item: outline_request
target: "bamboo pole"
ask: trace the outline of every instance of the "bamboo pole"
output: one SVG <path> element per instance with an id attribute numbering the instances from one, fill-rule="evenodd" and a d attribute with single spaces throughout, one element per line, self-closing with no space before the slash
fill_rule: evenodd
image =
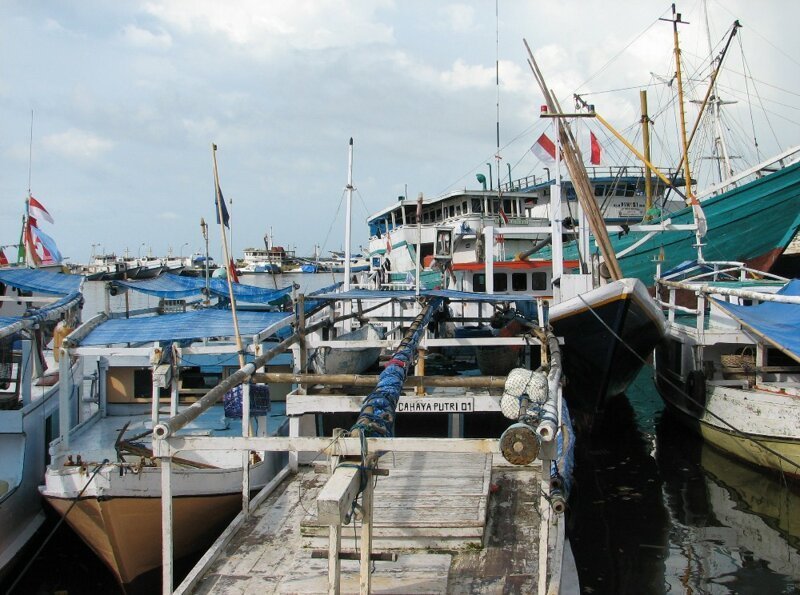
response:
<path id="1" fill-rule="evenodd" d="M 603 257 L 612 280 L 622 279 L 622 273 L 607 234 L 604 221 L 594 198 L 588 176 L 580 158 L 580 150 L 566 121 L 562 121 L 559 130 L 559 140 L 575 190 L 581 205 L 588 219 L 597 244 Z M 561 113 L 557 101 L 547 86 L 527 41 L 523 40 L 529 56 L 529 65 L 543 94 L 549 110 L 555 114 Z"/>
<path id="2" fill-rule="evenodd" d="M 379 375 L 337 374 L 309 374 L 281 372 L 256 373 L 252 377 L 253 381 L 259 383 L 280 383 L 358 386 L 376 386 Z M 496 376 L 408 376 L 404 385 L 411 386 L 451 387 L 458 388 L 501 388 L 505 386 L 506 377 Z"/>
<path id="3" fill-rule="evenodd" d="M 222 206 L 223 199 L 221 195 L 216 156 L 217 146 L 212 142 L 212 152 L 214 172 L 216 204 L 221 231 L 223 254 L 227 274 L 226 277 L 231 305 L 232 315 L 240 368 L 245 367 L 245 361 L 242 342 L 239 330 L 238 320 L 232 282 L 230 272 L 230 259 L 228 247 L 225 222 L 223 217 Z"/>

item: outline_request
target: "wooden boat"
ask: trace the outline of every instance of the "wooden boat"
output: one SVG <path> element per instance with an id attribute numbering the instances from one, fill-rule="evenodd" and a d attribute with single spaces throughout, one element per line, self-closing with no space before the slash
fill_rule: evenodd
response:
<path id="1" fill-rule="evenodd" d="M 317 373 L 326 374 L 359 374 L 376 364 L 383 348 L 374 342 L 384 338 L 385 333 L 383 328 L 372 324 L 368 324 L 338 336 L 326 346 L 317 347 L 312 357 L 312 367 Z M 339 347 L 336 343 L 347 345 Z"/>
<path id="2" fill-rule="evenodd" d="M 100 315 L 78 328 L 65 339 L 65 359 L 92 360 L 101 357 L 97 383 L 98 411 L 69 432 L 63 432 L 51 446 L 52 459 L 46 470 L 42 495 L 111 570 L 122 585 L 130 585 L 160 565 L 160 533 L 161 468 L 152 453 L 151 430 L 165 412 L 178 415 L 237 366 L 237 353 L 249 362 L 274 339 L 274 334 L 291 322 L 291 315 L 266 307 L 272 301 L 283 298 L 290 288 L 278 291 L 235 284 L 233 288 L 236 299 L 258 305 L 257 309 L 238 312 L 238 330 L 244 338 L 243 347 L 238 347 L 230 310 L 223 307 L 196 308 L 203 300 L 204 279 L 165 275 L 151 280 L 115 282 L 110 289 L 117 292 L 137 289 L 161 298 L 159 307 L 142 312 Z M 177 497 L 174 554 L 180 558 L 207 547 L 236 513 L 242 498 L 242 455 L 224 451 L 209 451 L 176 459 L 174 492 Z M 242 435 L 242 419 L 229 416 L 221 401 L 185 429 L 183 435 Z M 252 489 L 259 489 L 273 477 L 281 455 L 255 451 L 248 476 Z M 262 432 L 280 430 L 266 427 L 266 406 L 256 410 L 255 403 L 248 418 Z M 230 300 L 226 282 L 212 279 L 210 286 L 214 299 Z"/>
<path id="3" fill-rule="evenodd" d="M 417 299 L 412 292 L 386 300 L 385 292 L 354 290 L 316 295 L 328 305 L 317 317 L 297 322 L 300 335 L 310 339 L 304 351 L 310 352 L 320 326 L 341 318 L 344 313 L 404 326 L 403 336 L 383 342 L 395 346 L 385 369 L 378 377 L 328 374 L 266 374 L 255 379 L 270 382 L 296 381 L 301 387 L 286 396 L 291 429 L 288 438 L 181 438 L 173 434 L 181 428 L 179 419 L 166 420 L 156 428 L 157 448 L 165 461 L 179 449 L 276 449 L 290 452 L 290 465 L 244 507 L 237 518 L 177 588 L 176 593 L 233 593 L 255 588 L 269 593 L 354 592 L 463 592 L 480 585 L 487 591 L 517 590 L 528 593 L 568 592 L 567 583 L 577 581 L 564 534 L 564 504 L 571 478 L 571 439 L 567 412 L 560 397 L 558 341 L 551 335 L 528 341 L 518 337 L 481 339 L 487 345 L 512 341 L 548 364 L 537 372 L 519 368 L 508 378 L 432 376 L 412 376 L 417 350 L 464 343 L 462 339 L 435 337 L 430 322 L 443 306 L 442 297 L 426 295 Z M 351 431 L 332 435 L 313 420 L 337 415 Z M 174 506 L 163 510 L 166 540 L 176 519 L 178 499 L 173 497 Z M 165 548 L 164 583 L 168 591 L 174 578 L 169 554 Z M 528 416 L 527 394 L 544 408 Z M 542 392 L 533 397 L 532 378 Z"/>
<path id="4" fill-rule="evenodd" d="M 667 273 L 658 279 L 658 287 L 669 294 L 664 304 L 668 311 L 667 338 L 656 350 L 656 386 L 668 407 L 712 445 L 741 460 L 800 479 L 800 436 L 796 423 L 800 410 L 800 346 L 796 345 L 800 323 L 800 281 L 791 281 L 746 267 L 743 263 L 699 261 Z M 680 306 L 680 292 L 688 293 L 696 299 L 691 307 Z"/>
<path id="5" fill-rule="evenodd" d="M 0 577 L 8 576 L 15 562 L 20 562 L 25 547 L 45 520 L 38 488 L 44 473 L 47 457 L 47 439 L 65 413 L 59 410 L 59 393 L 61 384 L 77 387 L 67 407 L 73 410 L 79 408 L 82 391 L 83 370 L 79 365 L 67 366 L 63 375 L 53 370 L 53 350 L 46 348 L 55 335 L 58 343 L 66 328 L 79 323 L 82 300 L 81 291 L 83 277 L 22 268 L 0 269 L 0 287 L 4 288 L 0 301 Z"/>

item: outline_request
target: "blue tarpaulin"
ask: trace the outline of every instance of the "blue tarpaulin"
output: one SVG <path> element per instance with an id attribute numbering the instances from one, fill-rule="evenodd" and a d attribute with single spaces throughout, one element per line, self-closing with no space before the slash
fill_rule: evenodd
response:
<path id="1" fill-rule="evenodd" d="M 0 269 L 0 282 L 22 290 L 54 295 L 66 295 L 79 291 L 84 277 L 79 275 L 66 274 L 36 269 L 21 268 L 8 268 Z"/>
<path id="2" fill-rule="evenodd" d="M 715 299 L 714 301 L 748 330 L 765 340 L 796 360 L 800 363 L 800 305 L 775 302 L 764 302 L 751 306 L 737 305 Z M 795 279 L 786 284 L 776 295 L 800 296 L 800 279 Z"/>
<path id="3" fill-rule="evenodd" d="M 167 274 L 151 279 L 135 281 L 113 281 L 115 285 L 135 290 L 150 295 L 167 299 L 180 299 L 201 295 L 206 285 L 205 279 L 198 277 L 186 277 Z M 256 286 L 233 283 L 233 292 L 237 301 L 251 303 L 266 304 L 280 301 L 291 292 L 291 286 L 281 289 L 272 290 Z M 226 280 L 212 277 L 209 281 L 209 290 L 211 294 L 226 298 L 230 297 Z"/>
<path id="4" fill-rule="evenodd" d="M 103 323 L 92 331 L 80 342 L 81 346 L 122 344 L 129 343 L 137 344 L 144 343 L 195 340 L 216 337 L 231 337 L 235 334 L 230 310 L 208 309 L 179 313 L 144 317 L 111 319 Z M 244 336 L 257 334 L 267 328 L 292 316 L 292 313 L 242 311 L 237 313 L 240 334 Z"/>

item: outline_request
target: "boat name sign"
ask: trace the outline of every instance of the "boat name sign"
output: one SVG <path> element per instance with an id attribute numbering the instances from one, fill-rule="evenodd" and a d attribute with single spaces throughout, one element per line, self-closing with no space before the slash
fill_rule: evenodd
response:
<path id="1" fill-rule="evenodd" d="M 470 397 L 454 397 L 446 398 L 402 397 L 399 402 L 397 408 L 397 413 L 468 413 L 474 411 L 474 398 Z"/>

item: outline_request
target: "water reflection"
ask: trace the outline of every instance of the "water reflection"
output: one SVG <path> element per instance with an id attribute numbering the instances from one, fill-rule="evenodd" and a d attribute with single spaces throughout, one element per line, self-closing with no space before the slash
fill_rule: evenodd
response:
<path id="1" fill-rule="evenodd" d="M 568 525 L 569 537 L 578 568 L 583 593 L 663 593 L 669 528 L 669 518 L 662 499 L 661 481 L 655 459 L 651 456 L 652 442 L 639 430 L 633 408 L 625 395 L 608 400 L 604 415 L 592 419 L 590 424 L 585 420 L 576 420 L 576 445 L 575 484 L 571 498 Z"/>
<path id="2" fill-rule="evenodd" d="M 800 489 L 795 485 L 788 485 L 779 478 L 726 457 L 683 428 L 670 415 L 664 414 L 657 425 L 657 459 L 663 483 L 665 503 L 671 516 L 670 553 L 665 580 L 669 588 L 682 592 L 694 591 L 720 593 L 797 593 L 800 589 Z"/>

